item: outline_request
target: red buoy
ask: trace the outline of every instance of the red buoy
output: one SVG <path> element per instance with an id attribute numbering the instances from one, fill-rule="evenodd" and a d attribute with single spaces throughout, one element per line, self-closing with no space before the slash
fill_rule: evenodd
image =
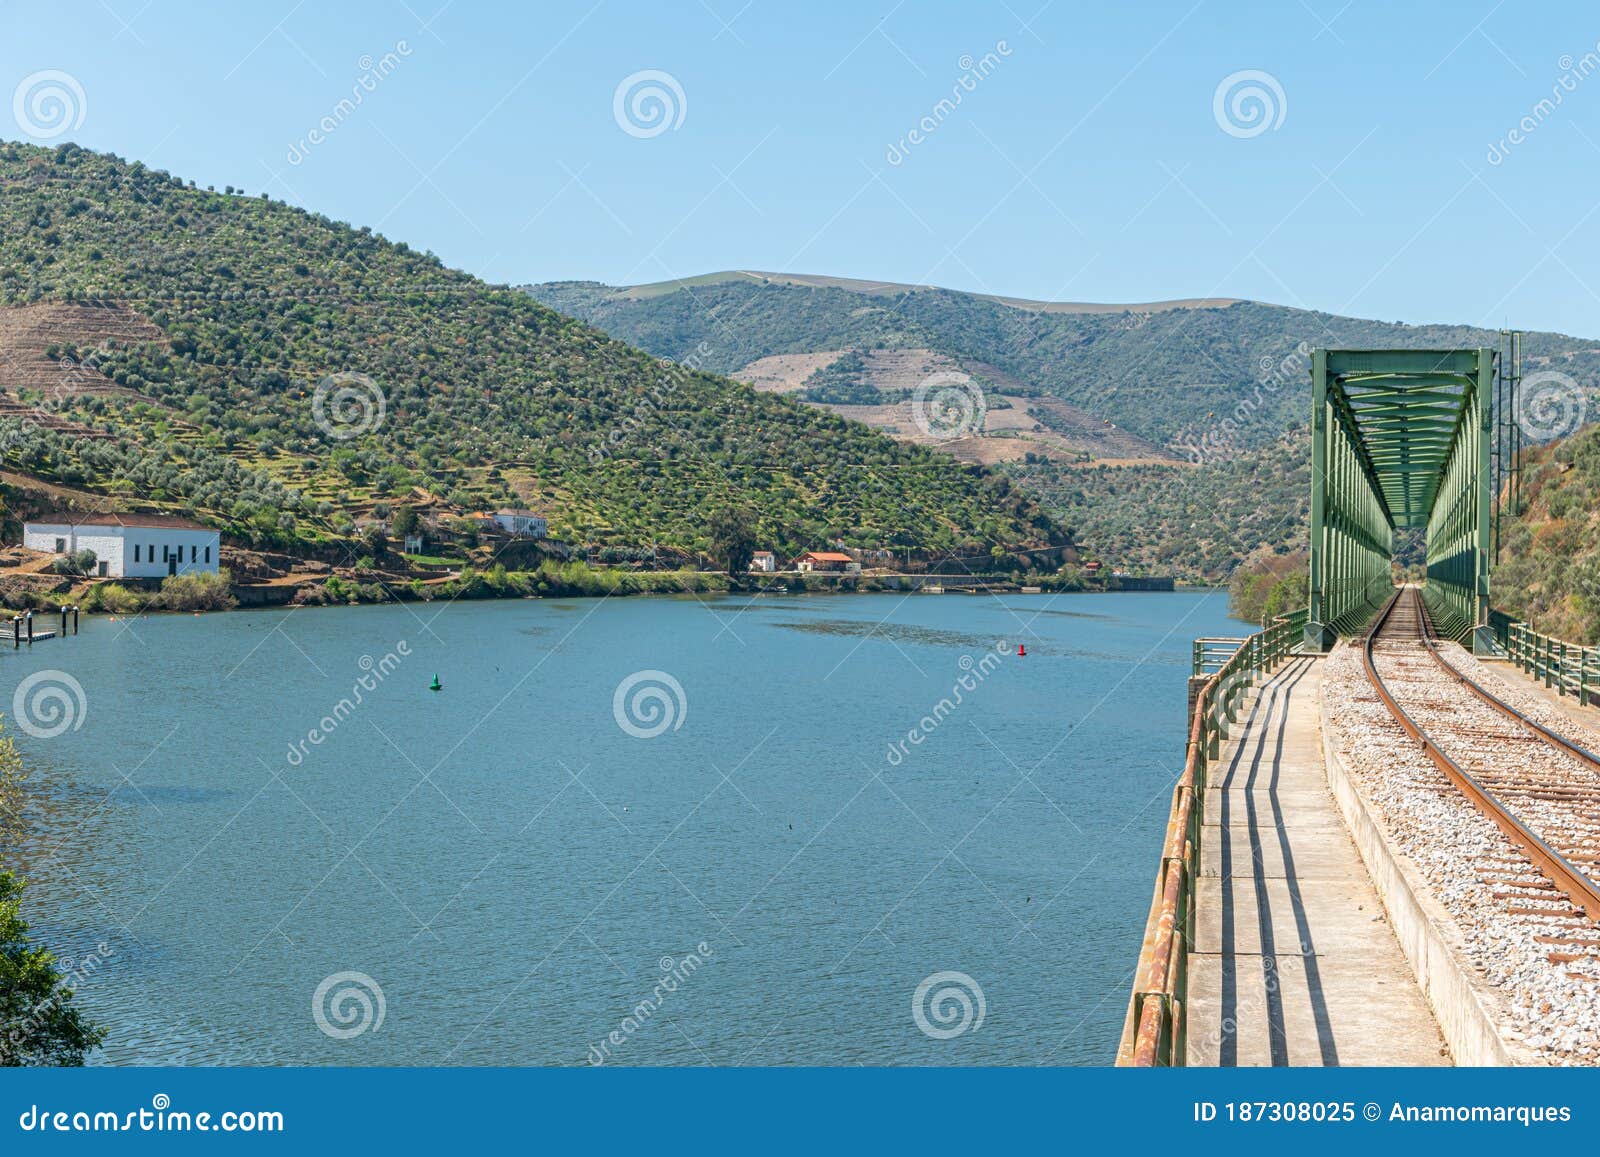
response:
<path id="1" fill-rule="evenodd" d="M 1027 653 L 1023 644 L 1019 643 L 1017 654 L 1018 657 L 1025 657 Z"/>

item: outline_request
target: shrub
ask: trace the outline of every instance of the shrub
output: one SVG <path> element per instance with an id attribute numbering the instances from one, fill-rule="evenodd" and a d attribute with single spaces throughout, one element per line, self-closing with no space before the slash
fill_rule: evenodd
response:
<path id="1" fill-rule="evenodd" d="M 58 556 L 50 563 L 50 568 L 55 574 L 82 576 L 92 572 L 98 561 L 96 553 L 91 549 L 84 549 Z"/>
<path id="2" fill-rule="evenodd" d="M 214 573 L 192 573 L 170 576 L 163 581 L 159 598 L 160 605 L 169 610 L 180 611 L 230 609 L 238 605 L 231 592 L 231 576 L 227 570 Z"/>
<path id="3" fill-rule="evenodd" d="M 86 601 L 86 608 L 92 610 L 99 610 L 118 615 L 138 613 L 144 609 L 148 601 L 145 595 L 140 592 L 134 591 L 115 583 L 104 583 L 92 586 Z"/>

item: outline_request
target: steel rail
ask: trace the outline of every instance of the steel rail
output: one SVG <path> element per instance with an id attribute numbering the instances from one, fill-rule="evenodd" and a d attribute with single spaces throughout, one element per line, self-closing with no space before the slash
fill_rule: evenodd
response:
<path id="1" fill-rule="evenodd" d="M 1427 755 L 1473 806 L 1527 853 L 1530 859 L 1569 900 L 1592 918 L 1600 921 L 1600 887 L 1522 822 L 1416 724 L 1394 698 L 1378 673 L 1373 657 L 1373 645 L 1405 591 L 1395 592 L 1363 639 L 1362 654 L 1366 676 L 1400 726 L 1412 738 L 1418 741 Z M 1434 650 L 1427 633 L 1432 627 L 1414 587 L 1410 596 L 1418 602 L 1419 631 L 1435 660 L 1454 671 Z M 1494 700 L 1504 711 L 1550 738 L 1559 738 L 1499 701 Z M 1582 758 L 1594 761 L 1594 756 L 1564 741 L 1560 742 Z M 1457 673 L 1463 682 L 1471 683 Z"/>
<path id="2" fill-rule="evenodd" d="M 1535 735 L 1565 753 L 1589 765 L 1600 773 L 1600 756 L 1551 729 L 1530 718 L 1463 673 L 1446 659 L 1438 646 L 1431 620 L 1424 614 L 1422 620 L 1424 627 L 1423 642 L 1436 662 L 1467 688 L 1494 708 L 1533 731 Z"/>

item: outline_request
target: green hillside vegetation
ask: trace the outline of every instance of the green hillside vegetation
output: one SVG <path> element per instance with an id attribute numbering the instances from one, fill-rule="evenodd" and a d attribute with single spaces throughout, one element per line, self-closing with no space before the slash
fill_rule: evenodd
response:
<path id="1" fill-rule="evenodd" d="M 730 373 L 763 356 L 843 349 L 850 351 L 809 379 L 799 397 L 820 402 L 872 401 L 861 378 L 859 350 L 921 348 L 997 367 L 1033 392 L 1056 394 L 1108 423 L 1156 443 L 1197 466 L 1060 463 L 1034 455 L 998 467 L 1108 562 L 1192 579 L 1221 581 L 1260 549 L 1274 556 L 1305 548 L 1308 521 L 1307 360 L 1304 351 L 1318 346 L 1363 348 L 1498 345 L 1495 332 L 1466 326 L 1385 323 L 1246 301 L 1216 307 L 1110 312 L 1059 312 L 1015 307 L 991 298 L 941 289 L 885 292 L 710 274 L 686 288 L 665 284 L 640 294 L 591 282 L 552 283 L 528 288 L 538 298 L 665 358 L 695 356 L 698 364 Z M 1525 372 L 1556 367 L 1593 390 L 1600 381 L 1600 346 L 1549 332 L 1525 335 Z M 1006 403 L 991 394 L 990 409 Z"/>
<path id="2" fill-rule="evenodd" d="M 593 282 L 553 283 L 527 287 L 539 299 L 661 357 L 680 359 L 699 351 L 697 365 L 728 373 L 764 356 L 850 348 L 929 348 L 944 354 L 986 362 L 1154 442 L 1186 453 L 1246 402 L 1248 409 L 1226 441 L 1240 450 L 1263 445 L 1307 419 L 1305 362 L 1295 365 L 1298 347 L 1394 348 L 1498 345 L 1495 332 L 1467 326 L 1386 323 L 1246 301 L 1219 308 L 1179 308 L 1150 312 L 1072 313 L 1022 309 L 978 295 L 928 287 L 895 294 L 871 294 L 840 288 L 708 278 L 689 289 L 663 289 L 644 297 Z M 1547 358 L 1593 390 L 1600 381 L 1600 350 L 1595 343 L 1548 333 L 1528 333 L 1523 344 L 1530 372 Z"/>
<path id="3" fill-rule="evenodd" d="M 1524 462 L 1523 509 L 1502 524 L 1502 552 L 1491 578 L 1491 603 L 1498 609 L 1531 622 L 1536 629 L 1577 643 L 1600 644 L 1600 426 L 1591 426 L 1560 442 L 1527 452 Z"/>
<path id="4" fill-rule="evenodd" d="M 1228 577 L 1244 560 L 1261 550 L 1280 555 L 1305 548 L 1309 525 L 1310 476 L 1309 437 L 1297 431 L 1237 457 L 1200 467 L 1172 465 L 1078 467 L 1040 460 L 1006 465 L 1006 472 L 1076 532 L 1078 538 L 1095 555 L 1135 570 L 1146 570 L 1192 580 L 1216 580 Z"/>
<path id="5" fill-rule="evenodd" d="M 553 536 L 589 542 L 705 548 L 710 511 L 734 503 L 754 510 L 763 544 L 790 551 L 831 539 L 943 551 L 1046 542 L 1058 535 L 1051 521 L 1008 481 L 783 398 L 765 395 L 711 373 L 666 365 L 513 289 L 485 284 L 401 243 L 260 197 L 197 189 L 177 177 L 78 148 L 0 144 L 0 306 L 47 302 L 117 303 L 158 327 L 165 340 L 129 341 L 86 350 L 64 345 L 49 356 L 100 371 L 120 388 L 21 391 L 0 372 L 0 385 L 51 415 L 43 422 L 13 408 L 0 417 L 0 439 L 8 470 L 136 503 L 192 512 L 251 545 L 306 546 L 351 533 L 351 517 L 420 487 L 463 510 L 514 502 L 548 511 Z M 332 375 L 365 375 L 338 379 L 383 416 L 335 410 L 341 440 L 328 437 L 314 417 L 317 384 Z M 85 425 L 111 436 L 83 437 Z"/>
<path id="6" fill-rule="evenodd" d="M 1266 626 L 1278 616 L 1306 608 L 1309 601 L 1309 555 L 1304 550 L 1285 554 L 1263 553 L 1247 561 L 1235 571 L 1229 583 L 1230 613 L 1235 617 Z"/>

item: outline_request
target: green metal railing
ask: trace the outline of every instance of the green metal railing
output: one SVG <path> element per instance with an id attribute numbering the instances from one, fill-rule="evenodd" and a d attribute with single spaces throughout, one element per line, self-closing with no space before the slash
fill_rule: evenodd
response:
<path id="1" fill-rule="evenodd" d="M 1192 657 L 1192 676 L 1208 675 L 1217 672 L 1230 659 L 1247 640 L 1245 637 L 1204 637 L 1194 639 Z"/>
<path id="2" fill-rule="evenodd" d="M 1131 1000 L 1117 1059 L 1118 1065 L 1139 1067 L 1184 1065 L 1186 1052 L 1187 957 L 1195 942 L 1194 882 L 1199 878 L 1204 802 L 1208 770 L 1240 714 L 1246 692 L 1292 654 L 1306 628 L 1307 612 L 1303 610 L 1276 619 L 1270 626 L 1235 643 L 1232 653 L 1210 674 L 1193 701 L 1184 769 L 1175 787 Z M 1195 662 L 1199 668 L 1208 645 L 1224 642 L 1209 638 L 1196 643 Z"/>
<path id="3" fill-rule="evenodd" d="M 1600 647 L 1578 645 L 1534 630 L 1525 623 L 1514 622 L 1507 625 L 1504 641 L 1510 659 L 1527 674 L 1563 695 L 1574 695 L 1581 707 L 1600 700 Z"/>

